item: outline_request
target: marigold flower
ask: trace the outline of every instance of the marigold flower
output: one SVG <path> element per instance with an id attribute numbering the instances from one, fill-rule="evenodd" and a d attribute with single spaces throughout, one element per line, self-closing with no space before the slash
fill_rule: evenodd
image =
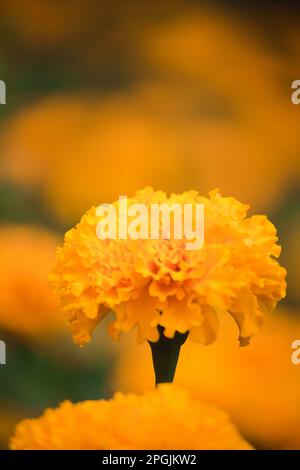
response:
<path id="1" fill-rule="evenodd" d="M 208 348 L 187 342 L 181 352 L 182 356 L 177 369 L 175 384 L 186 388 L 200 400 L 208 401 L 229 413 L 243 435 L 257 447 L 265 449 L 300 449 L 300 436 L 299 432 L 300 412 L 299 400 L 300 394 L 300 366 L 292 363 L 292 344 L 296 339 L 300 339 L 300 326 L 299 311 L 280 310 L 266 316 L 264 325 L 259 335 L 255 336 L 250 348 L 238 348 L 236 342 L 238 328 L 229 321 L 229 317 L 224 317 L 222 332 L 219 339 Z M 142 393 L 153 387 L 151 358 L 147 347 L 138 347 L 133 337 L 128 337 L 129 341 L 123 342 L 115 377 L 111 386 L 121 390 Z"/>
<path id="2" fill-rule="evenodd" d="M 47 276 L 54 260 L 54 250 L 59 240 L 56 235 L 44 229 L 30 226 L 6 225 L 0 228 L 0 257 L 1 261 L 0 278 L 0 329 L 11 333 L 40 338 L 45 334 L 62 329 L 63 323 L 58 301 L 47 284 Z"/>
<path id="3" fill-rule="evenodd" d="M 184 333 L 189 331 L 191 339 L 206 344 L 213 342 L 216 338 L 219 325 L 218 314 L 229 312 L 239 326 L 241 341 L 245 343 L 261 327 L 264 309 L 272 309 L 285 294 L 285 271 L 275 259 L 280 253 L 275 229 L 265 216 L 247 216 L 248 207 L 232 197 L 222 197 L 217 190 L 210 193 L 208 198 L 200 196 L 195 190 L 178 195 L 173 194 L 168 198 L 165 193 L 147 188 L 135 194 L 128 204 L 143 203 L 148 207 L 153 203 L 178 204 L 205 204 L 205 243 L 201 249 L 193 251 L 185 250 L 185 240 L 171 238 L 167 240 L 133 240 L 129 238 L 122 240 L 100 240 L 95 233 L 100 218 L 93 207 L 83 217 L 78 225 L 66 234 L 64 246 L 58 249 L 58 263 L 50 277 L 50 283 L 60 294 L 63 309 L 67 314 L 75 342 L 82 345 L 89 341 L 94 327 L 112 310 L 116 316 L 109 329 L 112 338 L 118 338 L 121 332 L 127 332 L 137 325 L 139 341 L 148 340 L 154 342 L 159 339 L 158 326 L 164 328 L 164 336 L 173 339 L 175 332 Z M 114 205 L 118 211 L 118 201 Z"/>
<path id="4" fill-rule="evenodd" d="M 124 395 L 119 392 L 111 400 L 87 401 L 75 404 L 68 401 L 64 402 L 56 409 L 47 409 L 40 418 L 20 422 L 11 441 L 11 449 L 16 450 L 74 450 L 158 449 L 195 449 L 250 450 L 251 446 L 240 436 L 236 428 L 225 413 L 209 405 L 198 401 L 191 397 L 188 392 L 165 384 L 142 396 L 137 396 L 133 394 Z"/>

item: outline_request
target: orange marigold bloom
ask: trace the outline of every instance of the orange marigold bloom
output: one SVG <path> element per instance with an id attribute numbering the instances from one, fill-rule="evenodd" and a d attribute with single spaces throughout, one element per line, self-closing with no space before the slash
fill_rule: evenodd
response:
<path id="1" fill-rule="evenodd" d="M 125 395 L 117 393 L 112 400 L 87 401 L 75 404 L 68 401 L 64 402 L 56 409 L 48 409 L 39 419 L 25 420 L 19 423 L 16 429 L 15 435 L 11 440 L 11 450 L 74 450 L 159 449 L 193 449 L 250 450 L 251 446 L 240 436 L 236 428 L 225 413 L 211 406 L 196 400 L 190 396 L 188 392 L 166 384 L 160 386 L 155 390 L 140 396 L 131 394 Z"/>
<path id="2" fill-rule="evenodd" d="M 128 201 L 128 207 L 133 203 L 144 203 L 148 207 L 153 203 L 178 204 L 205 204 L 205 244 L 200 250 L 190 251 L 185 249 L 185 240 L 171 238 L 167 240 L 133 240 L 129 238 L 122 240 L 100 240 L 95 231 L 101 216 L 96 216 L 96 208 L 91 208 L 76 227 L 66 233 L 64 247 L 58 249 L 58 263 L 50 277 L 50 283 L 59 292 L 64 310 L 67 314 L 75 342 L 81 345 L 89 341 L 93 330 L 109 311 L 113 311 L 116 317 L 109 329 L 111 335 L 116 339 L 122 331 L 127 332 L 137 325 L 139 340 L 157 341 L 159 336 L 157 326 L 163 327 L 165 336 L 172 338 L 176 331 L 183 333 L 190 331 L 190 339 L 208 344 L 216 339 L 219 324 L 217 313 L 229 312 L 239 326 L 241 341 L 246 342 L 262 325 L 264 308 L 272 309 L 285 294 L 285 271 L 275 259 L 280 253 L 275 229 L 265 216 L 246 217 L 248 207 L 232 197 L 222 197 L 217 190 L 210 193 L 208 198 L 200 196 L 195 190 L 178 195 L 173 194 L 168 198 L 165 193 L 147 188 L 136 193 L 135 197 Z M 114 205 L 118 210 L 118 202 Z"/>
<path id="3" fill-rule="evenodd" d="M 5 225 L 0 228 L 0 258 L 1 262 L 0 277 L 0 330 L 16 334 L 39 338 L 43 335 L 62 329 L 63 325 L 59 304 L 55 296 L 47 284 L 47 277 L 54 259 L 54 250 L 59 240 L 56 235 L 44 229 L 31 226 Z"/>

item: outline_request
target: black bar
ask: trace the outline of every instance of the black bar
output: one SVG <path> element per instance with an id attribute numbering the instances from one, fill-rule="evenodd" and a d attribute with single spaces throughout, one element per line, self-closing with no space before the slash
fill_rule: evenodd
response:
<path id="1" fill-rule="evenodd" d="M 136 468 L 147 463 L 149 468 L 162 465 L 166 468 L 177 466 L 188 466 L 192 468 L 199 465 L 203 470 L 210 468 L 211 464 L 220 465 L 220 470 L 224 469 L 224 464 L 236 465 L 240 469 L 248 468 L 253 470 L 253 466 L 257 463 L 265 465 L 272 465 L 272 468 L 285 468 L 290 464 L 300 463 L 300 453 L 297 451 L 189 451 L 167 451 L 144 451 L 123 451 L 2 451 L 0 456 L 1 468 L 8 468 L 4 465 L 22 465 L 27 463 L 40 465 L 45 462 L 49 465 L 69 463 L 80 464 L 84 464 L 84 469 L 114 466 L 120 466 L 124 468 Z"/>

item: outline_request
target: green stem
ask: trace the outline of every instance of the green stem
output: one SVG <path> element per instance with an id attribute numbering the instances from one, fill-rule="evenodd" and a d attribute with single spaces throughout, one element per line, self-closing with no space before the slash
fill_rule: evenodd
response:
<path id="1" fill-rule="evenodd" d="M 178 332 L 177 331 L 172 339 L 168 338 L 163 334 L 164 328 L 158 325 L 158 330 L 160 335 L 157 342 L 149 342 L 151 348 L 153 364 L 155 373 L 155 380 L 156 386 L 160 383 L 172 383 L 174 378 L 175 373 L 181 347 L 187 339 L 189 332 L 183 334 Z"/>

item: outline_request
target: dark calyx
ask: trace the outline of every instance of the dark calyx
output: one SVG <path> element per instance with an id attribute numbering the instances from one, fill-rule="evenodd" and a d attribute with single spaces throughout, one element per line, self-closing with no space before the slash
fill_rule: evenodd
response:
<path id="1" fill-rule="evenodd" d="M 158 326 L 159 335 L 159 340 L 156 342 L 149 342 L 151 348 L 153 363 L 155 374 L 155 380 L 156 384 L 173 382 L 174 377 L 181 347 L 184 343 L 189 335 L 189 331 L 183 334 L 178 332 L 176 332 L 173 338 L 167 338 L 164 334 L 164 329 L 162 326 Z"/>

